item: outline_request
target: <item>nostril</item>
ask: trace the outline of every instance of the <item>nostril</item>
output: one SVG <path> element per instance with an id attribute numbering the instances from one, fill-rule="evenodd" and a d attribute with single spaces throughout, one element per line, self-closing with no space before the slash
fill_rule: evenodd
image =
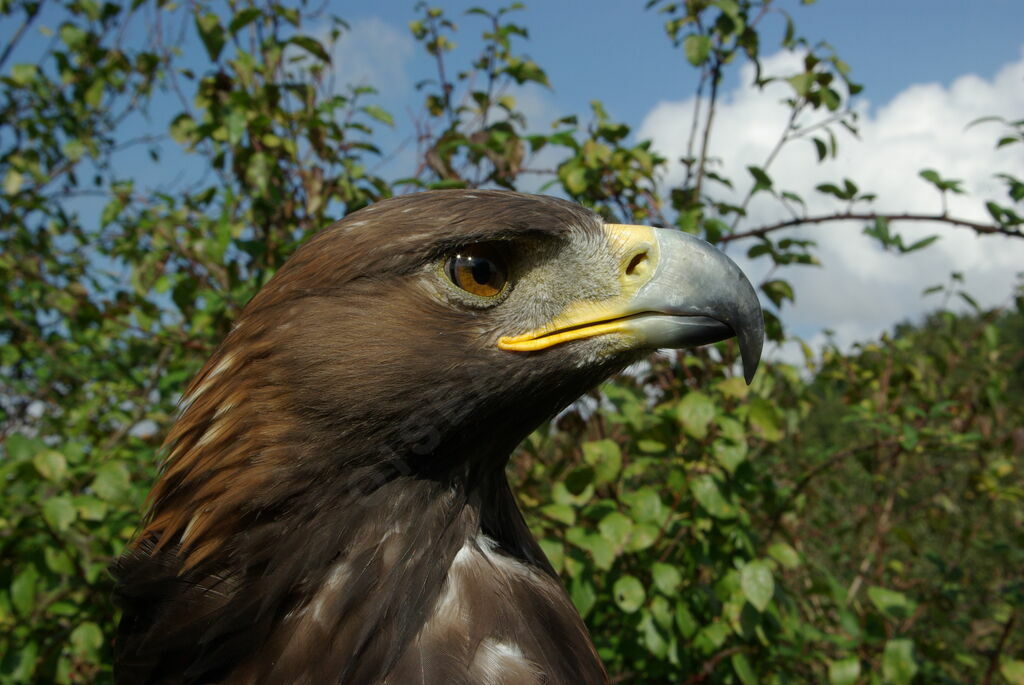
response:
<path id="1" fill-rule="evenodd" d="M 633 256 L 625 269 L 625 273 L 627 276 L 631 276 L 643 273 L 646 267 L 648 258 L 647 252 L 642 252 Z"/>

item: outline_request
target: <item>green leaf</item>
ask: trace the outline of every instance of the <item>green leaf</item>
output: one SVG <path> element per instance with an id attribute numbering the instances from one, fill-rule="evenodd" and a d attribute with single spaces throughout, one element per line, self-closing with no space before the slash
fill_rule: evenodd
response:
<path id="1" fill-rule="evenodd" d="M 854 685 L 859 677 L 861 672 L 861 667 L 860 660 L 856 657 L 850 657 L 848 658 L 829 662 L 828 673 L 829 681 L 830 685 Z"/>
<path id="2" fill-rule="evenodd" d="M 583 193 L 587 186 L 585 168 L 577 163 L 570 163 L 560 168 L 559 175 L 566 190 L 573 195 L 579 195 Z"/>
<path id="3" fill-rule="evenodd" d="M 748 449 L 746 443 L 738 443 L 723 439 L 718 439 L 713 442 L 712 447 L 712 453 L 716 461 L 724 467 L 728 473 L 733 474 L 739 466 L 745 461 Z"/>
<path id="4" fill-rule="evenodd" d="M 365 113 L 374 119 L 390 126 L 394 126 L 394 120 L 392 116 L 388 111 L 377 105 L 367 105 L 362 108 Z"/>
<path id="5" fill-rule="evenodd" d="M 895 618 L 908 618 L 913 611 L 916 604 L 902 593 L 877 586 L 872 586 L 867 589 L 867 594 L 870 600 L 882 613 Z"/>
<path id="6" fill-rule="evenodd" d="M 16 64 L 11 67 L 10 77 L 18 86 L 23 86 L 34 80 L 38 72 L 38 67 L 33 64 L 26 64 Z"/>
<path id="7" fill-rule="evenodd" d="M 761 285 L 761 289 L 768 297 L 776 307 L 781 307 L 784 300 L 795 301 L 795 295 L 792 286 L 788 281 L 777 279 L 764 282 Z"/>
<path id="8" fill-rule="evenodd" d="M 1024 685 L 1024 661 L 1007 659 L 1002 662 L 1000 666 L 1000 674 L 1012 685 Z"/>
<path id="9" fill-rule="evenodd" d="M 16 194 L 21 189 L 23 181 L 23 175 L 15 169 L 9 168 L 4 178 L 3 188 L 5 195 L 11 196 Z"/>
<path id="10" fill-rule="evenodd" d="M 993 219 L 998 223 L 1003 223 L 1005 215 L 1005 209 L 993 201 L 987 201 L 985 204 L 986 208 Z"/>
<path id="11" fill-rule="evenodd" d="M 740 573 L 741 588 L 748 601 L 757 609 L 762 612 L 766 609 L 774 594 L 774 581 L 771 569 L 768 563 L 762 560 L 756 560 L 747 563 L 742 569 Z"/>
<path id="12" fill-rule="evenodd" d="M 773 442 L 781 440 L 783 436 L 781 425 L 781 417 L 775 407 L 763 398 L 758 397 L 751 400 L 749 407 L 748 421 L 752 429 L 766 441 Z"/>
<path id="13" fill-rule="evenodd" d="M 576 514 L 575 509 L 565 504 L 555 503 L 551 503 L 540 508 L 542 514 L 554 520 L 570 525 L 574 525 L 576 521 Z"/>
<path id="14" fill-rule="evenodd" d="M 720 648 L 728 638 L 732 631 L 729 626 L 725 621 L 719 620 L 701 628 L 693 640 L 694 646 L 698 648 L 702 653 L 708 654 Z"/>
<path id="15" fill-rule="evenodd" d="M 65 532 L 77 518 L 77 512 L 70 498 L 66 496 L 59 496 L 48 499 L 43 505 L 42 509 L 44 518 L 47 522 L 51 526 L 59 532 Z"/>
<path id="16" fill-rule="evenodd" d="M 639 629 L 642 636 L 644 646 L 659 659 L 664 659 L 668 651 L 669 644 L 664 635 L 659 631 L 654 618 L 650 612 L 644 611 L 641 616 L 639 625 Z"/>
<path id="17" fill-rule="evenodd" d="M 247 119 L 246 112 L 242 109 L 232 109 L 224 119 L 224 123 L 227 133 L 227 140 L 230 145 L 235 146 L 241 141 L 245 133 L 247 125 Z"/>
<path id="18" fill-rule="evenodd" d="M 87 38 L 86 32 L 81 28 L 70 23 L 64 23 L 59 30 L 59 35 L 62 41 L 72 50 L 76 50 L 82 47 Z"/>
<path id="19" fill-rule="evenodd" d="M 604 571 L 610 569 L 615 559 L 617 550 L 613 543 L 599 534 L 587 531 L 577 525 L 566 530 L 566 540 L 572 544 L 590 553 L 596 566 Z"/>
<path id="20" fill-rule="evenodd" d="M 83 99 L 91 108 L 99 108 L 107 88 L 107 82 L 103 79 L 95 79 L 86 90 Z"/>
<path id="21" fill-rule="evenodd" d="M 637 441 L 636 445 L 639 450 L 647 454 L 663 454 L 667 449 L 665 444 L 659 441 L 647 439 L 641 439 Z"/>
<path id="22" fill-rule="evenodd" d="M 942 179 L 936 171 L 929 169 L 924 169 L 919 172 L 919 176 L 936 187 L 939 191 L 944 193 L 949 191 L 955 194 L 963 194 L 962 181 L 949 179 Z"/>
<path id="23" fill-rule="evenodd" d="M 622 549 L 629 537 L 633 527 L 633 521 L 618 511 L 613 511 L 605 516 L 597 526 L 602 536 L 616 547 Z"/>
<path id="24" fill-rule="evenodd" d="M 124 463 L 117 461 L 110 461 L 102 464 L 97 468 L 95 477 L 90 486 L 95 493 L 101 498 L 108 501 L 120 499 L 128 492 L 130 485 L 130 476 L 127 468 Z"/>
<path id="25" fill-rule="evenodd" d="M 797 95 L 803 97 L 809 94 L 811 87 L 815 80 L 814 74 L 810 73 L 801 73 L 786 79 L 794 89 Z"/>
<path id="26" fill-rule="evenodd" d="M 69 139 L 62 144 L 61 149 L 62 153 L 71 161 L 78 161 L 85 155 L 86 151 L 85 143 L 78 139 Z"/>
<path id="27" fill-rule="evenodd" d="M 535 82 L 546 86 L 550 85 L 549 80 L 545 72 L 535 62 L 514 57 L 509 57 L 505 67 L 500 71 L 511 77 L 517 84 L 521 84 L 529 82 Z"/>
<path id="28" fill-rule="evenodd" d="M 801 562 L 799 554 L 792 546 L 785 542 L 778 542 L 771 545 L 767 550 L 769 555 L 787 569 L 794 569 L 799 567 Z"/>
<path id="29" fill-rule="evenodd" d="M 593 467 L 595 484 L 600 485 L 615 481 L 621 468 L 622 460 L 621 449 L 617 443 L 608 439 L 586 442 L 582 446 L 584 461 Z"/>
<path id="30" fill-rule="evenodd" d="M 708 428 L 715 415 L 715 408 L 713 400 L 707 395 L 698 391 L 691 391 L 680 401 L 676 408 L 677 416 L 687 434 L 696 439 L 701 440 L 707 436 Z"/>
<path id="31" fill-rule="evenodd" d="M 330 57 L 320 42 L 309 36 L 300 35 L 291 37 L 287 42 L 301 48 L 321 61 L 328 64 L 331 62 Z"/>
<path id="32" fill-rule="evenodd" d="M 77 655 L 96 655 L 104 643 L 104 639 L 103 634 L 100 628 L 96 623 L 90 622 L 86 622 L 77 626 L 71 633 L 69 637 L 69 641 L 72 649 Z"/>
<path id="33" fill-rule="evenodd" d="M 811 139 L 814 145 L 817 156 L 819 162 L 824 160 L 828 155 L 828 149 L 824 141 L 816 137 Z"/>
<path id="34" fill-rule="evenodd" d="M 735 518 L 737 514 L 736 508 L 724 498 L 713 476 L 706 474 L 689 482 L 691 491 L 698 503 L 715 518 L 728 519 Z"/>
<path id="35" fill-rule="evenodd" d="M 660 524 L 664 521 L 666 512 L 665 507 L 658 492 L 654 488 L 644 487 L 631 492 L 626 492 L 621 495 L 621 499 L 629 506 L 632 518 L 638 522 L 642 521 Z"/>
<path id="36" fill-rule="evenodd" d="M 705 62 L 710 52 L 711 46 L 711 40 L 709 36 L 700 34 L 690 34 L 685 37 L 683 45 L 685 55 L 688 61 L 694 66 L 699 66 Z"/>
<path id="37" fill-rule="evenodd" d="M 597 568 L 605 571 L 610 570 L 616 557 L 617 551 L 611 542 L 596 534 L 592 534 L 588 536 L 586 543 L 587 549 L 591 555 Z"/>
<path id="38" fill-rule="evenodd" d="M 48 569 L 54 573 L 62 575 L 70 575 L 75 572 L 75 566 L 70 557 L 67 553 L 54 547 L 49 546 L 44 549 L 44 558 Z"/>
<path id="39" fill-rule="evenodd" d="M 580 495 L 594 480 L 594 469 L 589 466 L 580 466 L 568 473 L 565 479 L 565 485 L 571 494 L 576 495 Z"/>
<path id="40" fill-rule="evenodd" d="M 67 463 L 63 454 L 54 450 L 45 450 L 36 454 L 33 459 L 33 463 L 36 469 L 43 478 L 54 482 L 62 480 L 67 474 Z"/>
<path id="41" fill-rule="evenodd" d="M 936 241 L 941 237 L 938 235 L 931 235 L 933 236 L 928 236 L 917 241 L 908 246 L 904 247 L 901 251 L 903 253 L 907 253 L 919 250 L 924 248 Z"/>
<path id="42" fill-rule="evenodd" d="M 752 165 L 746 167 L 753 177 L 755 182 L 755 183 L 751 192 L 755 193 L 761 190 L 770 190 L 773 186 L 772 180 L 762 168 Z"/>
<path id="43" fill-rule="evenodd" d="M 749 387 L 741 376 L 733 376 L 719 382 L 716 387 L 721 394 L 726 397 L 741 400 L 746 398 L 749 393 Z"/>
<path id="44" fill-rule="evenodd" d="M 570 584 L 570 598 L 582 617 L 586 617 L 596 604 L 597 600 L 596 592 L 593 585 L 590 580 L 582 577 L 576 577 Z"/>
<path id="45" fill-rule="evenodd" d="M 35 672 L 38 660 L 38 642 L 30 642 L 24 646 L 6 655 L 3 661 L 3 675 L 11 678 L 6 682 L 21 683 L 33 682 L 31 675 Z"/>
<path id="46" fill-rule="evenodd" d="M 27 437 L 19 433 L 13 433 L 6 438 L 4 445 L 6 451 L 7 457 L 13 461 L 22 461 L 27 460 L 34 456 L 37 452 L 45 448 L 45 445 L 37 439 Z"/>
<path id="47" fill-rule="evenodd" d="M 676 605 L 675 620 L 681 635 L 685 638 L 691 638 L 699 630 L 700 626 L 684 601 L 680 600 Z"/>
<path id="48" fill-rule="evenodd" d="M 240 30 L 260 17 L 261 13 L 260 9 L 250 8 L 246 8 L 235 13 L 229 25 L 229 31 L 232 35 L 237 34 Z"/>
<path id="49" fill-rule="evenodd" d="M 734 670 L 737 676 L 744 685 L 757 685 L 759 681 L 745 654 L 739 652 L 732 655 L 730 659 Z"/>
<path id="50" fill-rule="evenodd" d="M 645 599 L 645 592 L 642 584 L 637 578 L 631 575 L 623 575 L 617 579 L 613 587 L 613 596 L 618 607 L 625 613 L 634 613 L 642 606 Z"/>
<path id="51" fill-rule="evenodd" d="M 36 592 L 39 579 L 39 572 L 34 564 L 27 564 L 18 574 L 10 586 L 9 590 L 12 604 L 17 612 L 23 616 L 29 616 L 35 607 Z"/>
<path id="52" fill-rule="evenodd" d="M 886 683 L 894 685 L 909 685 L 918 671 L 918 667 L 913 655 L 914 649 L 914 642 L 909 639 L 901 638 L 888 641 L 884 649 L 882 662 L 884 679 Z"/>
<path id="53" fill-rule="evenodd" d="M 627 546 L 628 550 L 634 552 L 644 550 L 654 544 L 658 537 L 660 531 L 659 527 L 654 524 L 648 523 L 640 523 L 635 525 Z"/>
<path id="54" fill-rule="evenodd" d="M 204 46 L 211 61 L 217 61 L 225 43 L 225 33 L 223 28 L 217 15 L 211 12 L 207 12 L 203 14 L 197 14 L 195 20 L 196 27 Z"/>
<path id="55" fill-rule="evenodd" d="M 179 143 L 186 143 L 191 141 L 195 136 L 197 128 L 195 120 L 191 116 L 186 113 L 182 113 L 173 119 L 169 127 L 169 132 L 172 139 Z"/>
<path id="56" fill-rule="evenodd" d="M 565 556 L 564 544 L 559 540 L 555 540 L 547 538 L 541 538 L 538 542 L 542 550 L 556 572 L 560 573 L 564 570 L 565 566 L 564 560 Z"/>
<path id="57" fill-rule="evenodd" d="M 682 582 L 682 576 L 679 570 L 675 566 L 660 562 L 653 562 L 651 569 L 652 579 L 655 587 L 662 593 L 668 596 L 673 596 L 677 594 L 678 589 Z"/>

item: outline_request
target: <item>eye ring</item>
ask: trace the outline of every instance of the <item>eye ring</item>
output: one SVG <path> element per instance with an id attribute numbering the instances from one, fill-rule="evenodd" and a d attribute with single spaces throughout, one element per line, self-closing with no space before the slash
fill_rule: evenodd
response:
<path id="1" fill-rule="evenodd" d="M 444 273 L 455 286 L 473 295 L 485 298 L 494 298 L 503 293 L 508 282 L 508 271 L 506 259 L 499 248 L 494 244 L 483 243 L 461 247 L 444 262 Z"/>

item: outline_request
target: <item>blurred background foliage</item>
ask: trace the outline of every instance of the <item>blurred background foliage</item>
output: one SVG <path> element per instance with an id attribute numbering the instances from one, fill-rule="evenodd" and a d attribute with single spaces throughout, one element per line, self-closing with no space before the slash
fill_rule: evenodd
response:
<path id="1" fill-rule="evenodd" d="M 646 11 L 660 12 L 683 67 L 698 70 L 698 112 L 683 183 L 667 188 L 658 180 L 667 163 L 594 100 L 592 111 L 550 122 L 526 121 L 511 91 L 527 82 L 558 88 L 524 52 L 529 28 L 516 23 L 516 5 L 454 17 L 422 3 L 410 8 L 410 30 L 437 69 L 415 114 L 417 163 L 400 178 L 381 178 L 374 132 L 395 123 L 369 87 L 339 88 L 345 77 L 330 64 L 331 46 L 349 30 L 345 20 L 301 3 L 70 1 L 44 9 L 39 0 L 0 0 L 0 19 L 11 29 L 0 48 L 0 638 L 0 683 L 110 682 L 111 582 L 106 569 L 134 532 L 181 389 L 229 328 L 238 311 L 307 236 L 345 214 L 391 194 L 446 187 L 538 188 L 573 199 L 616 221 L 673 225 L 779 266 L 817 264 L 814 242 L 788 233 L 789 226 L 822 222 L 771 176 L 771 156 L 747 178 L 722 178 L 708 144 L 722 74 L 753 62 L 758 85 L 785 79 L 792 116 L 778 143 L 812 140 L 807 164 L 841 155 L 838 132 L 856 133 L 851 69 L 825 44 L 800 37 L 799 23 L 768 0 L 648 1 Z M 938 290 L 971 306 L 966 314 L 943 310 L 847 352 L 829 344 L 797 365 L 768 361 L 749 388 L 737 376 L 732 344 L 658 357 L 595 391 L 533 435 L 514 456 L 509 471 L 528 519 L 585 617 L 614 683 L 1024 683 L 1024 291 L 1008 294 L 1008 307 L 988 312 L 976 306 L 956 275 Z M 863 222 L 865 238 L 902 253 L 925 248 L 930 239 L 907 245 L 895 229 L 899 216 L 874 213 L 853 179 L 817 188 L 836 202 L 835 215 Z M 935 212 L 944 229 L 1020 236 L 1024 182 L 1003 173 L 1004 197 L 985 198 L 992 221 L 979 225 Z M 764 21 L 783 22 L 781 48 L 805 54 L 800 74 L 760 73 Z M 125 154 L 148 154 L 153 165 L 184 160 L 187 180 L 164 189 L 124 174 Z M 787 339 L 778 312 L 798 295 L 783 277 L 761 283 L 772 342 Z M 761 226 L 746 210 L 757 194 L 791 208 L 793 221 Z M 459 30 L 481 33 L 484 50 L 466 63 L 453 63 L 451 48 Z M 1024 121 L 987 122 L 1000 146 L 1024 143 Z M 553 169 L 533 170 L 529 161 L 543 147 L 559 151 Z M 956 181 L 922 170 L 941 195 L 964 192 Z M 739 202 L 722 201 L 721 187 L 740 189 Z"/>

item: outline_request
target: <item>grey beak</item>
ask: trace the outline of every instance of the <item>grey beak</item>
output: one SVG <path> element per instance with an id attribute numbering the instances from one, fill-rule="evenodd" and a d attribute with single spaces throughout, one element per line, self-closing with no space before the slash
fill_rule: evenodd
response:
<path id="1" fill-rule="evenodd" d="M 734 336 L 738 338 L 746 383 L 750 383 L 759 363 L 764 339 L 764 324 L 761 306 L 755 289 L 737 265 L 727 256 L 706 241 L 674 229 L 654 229 L 660 253 L 654 274 L 638 291 L 632 304 L 635 311 L 654 313 L 636 318 L 631 325 L 643 338 L 648 348 L 682 348 L 717 342 Z"/>

